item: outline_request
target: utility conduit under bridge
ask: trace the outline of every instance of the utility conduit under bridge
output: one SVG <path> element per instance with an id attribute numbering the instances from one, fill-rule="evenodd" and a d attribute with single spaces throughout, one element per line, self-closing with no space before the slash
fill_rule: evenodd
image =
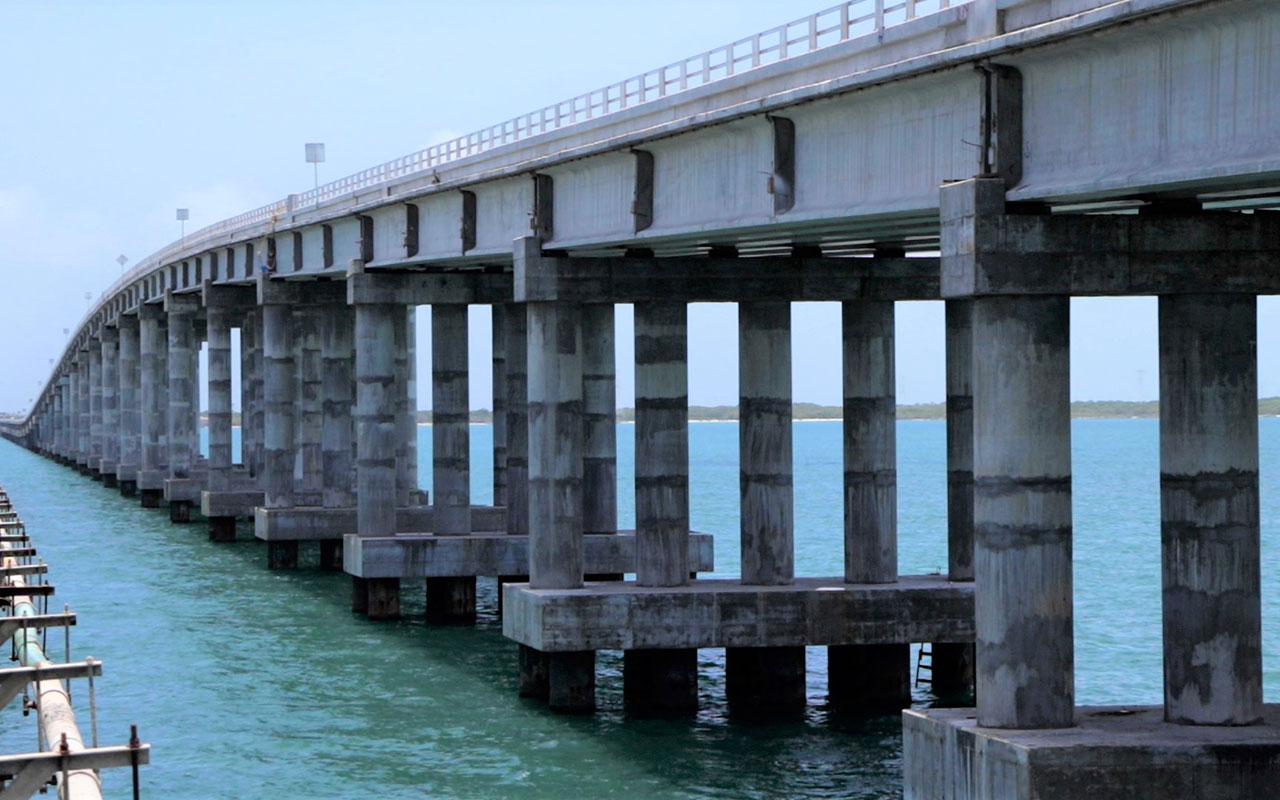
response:
<path id="1" fill-rule="evenodd" d="M 46 752 L 0 757 L 0 774 L 9 781 L 0 792 L 0 800 L 32 797 L 53 779 L 58 783 L 58 797 L 64 800 L 101 800 L 103 796 L 99 770 L 106 766 L 134 766 L 134 798 L 138 797 L 136 767 L 148 763 L 150 746 L 137 741 L 135 726 L 129 745 L 120 747 L 96 747 L 96 709 L 92 710 L 94 729 L 92 746 L 87 746 L 80 731 L 70 696 L 69 678 L 92 677 L 101 674 L 101 662 L 89 658 L 80 663 L 56 664 L 48 658 L 41 643 L 40 631 L 53 624 L 72 625 L 74 617 L 67 612 L 59 622 L 38 611 L 34 597 L 48 594 L 52 587 L 41 583 L 28 584 L 25 574 L 41 575 L 45 565 L 24 563 L 34 551 L 29 546 L 22 523 L 16 517 L 5 493 L 0 489 L 0 574 L 11 605 L 10 620 L 23 622 L 12 630 L 14 654 L 21 668 L 0 670 L 0 704 L 6 703 L 29 682 L 35 684 L 35 703 Z"/>

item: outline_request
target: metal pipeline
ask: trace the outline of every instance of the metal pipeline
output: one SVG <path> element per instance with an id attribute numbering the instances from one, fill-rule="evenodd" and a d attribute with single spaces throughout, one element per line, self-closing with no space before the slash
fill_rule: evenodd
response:
<path id="1" fill-rule="evenodd" d="M 86 750 L 68 694 L 61 681 L 55 679 L 35 682 L 38 713 L 48 751 L 74 753 Z M 102 800 L 101 779 L 93 770 L 71 770 L 58 774 L 59 796 L 63 800 Z M 20 628 L 13 636 L 15 650 L 21 665 L 29 667 L 43 667 L 52 666 L 39 642 L 39 632 L 33 628 Z M 33 616 L 38 613 L 30 595 L 13 596 L 12 613 L 14 617 Z M 24 791 L 33 796 L 42 786 L 19 786 L 19 779 L 7 788 Z M 26 582 L 21 575 L 11 575 L 8 583 L 13 586 L 27 586 Z M 18 566 L 18 561 L 13 556 L 5 555 L 2 562 L 6 567 Z M 10 548 L 8 542 L 0 543 L 0 553 Z"/>

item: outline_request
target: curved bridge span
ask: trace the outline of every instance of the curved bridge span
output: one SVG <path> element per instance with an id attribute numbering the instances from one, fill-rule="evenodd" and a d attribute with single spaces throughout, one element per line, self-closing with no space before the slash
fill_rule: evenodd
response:
<path id="1" fill-rule="evenodd" d="M 595 651 L 623 649 L 626 701 L 636 712 L 681 713 L 697 707 L 697 649 L 725 648 L 729 698 L 758 710 L 804 704 L 804 647 L 829 647 L 829 702 L 864 714 L 899 710 L 910 702 L 908 645 L 929 642 L 936 690 L 976 689 L 976 708 L 904 712 L 904 783 L 907 797 L 1067 797 L 1124 786 L 1134 797 L 1261 795 L 1280 778 L 1278 710 L 1262 702 L 1255 297 L 1280 292 L 1280 3 L 1224 0 L 856 0 L 418 152 L 210 226 L 151 256 L 111 286 L 85 316 L 27 418 L 1 426 L 5 435 L 186 521 L 202 514 L 215 541 L 234 540 L 237 519 L 251 519 L 275 569 L 297 568 L 300 543 L 318 541 L 322 566 L 351 574 L 353 609 L 375 620 L 399 617 L 402 580 L 426 579 L 428 615 L 447 623 L 474 620 L 476 576 L 500 580 L 505 635 L 520 643 L 520 691 L 571 713 L 595 708 Z M 1068 299 L 1084 295 L 1159 295 L 1164 705 L 1148 709 L 1088 709 L 1074 705 Z M 947 575 L 898 575 L 893 304 L 901 299 L 946 301 L 948 457 Z M 844 394 L 844 575 L 795 575 L 790 372 L 791 301 L 841 301 Z M 697 578 L 715 567 L 711 536 L 689 530 L 687 303 L 739 304 L 741 578 Z M 493 306 L 494 505 L 473 505 L 470 494 L 467 306 Z M 618 531 L 614 317 L 616 303 L 635 304 L 636 531 Z M 429 494 L 417 489 L 413 309 L 432 305 L 433 478 Z M 241 360 L 242 459 L 232 462 L 231 358 Z M 199 380 L 209 387 L 209 457 L 198 455 Z M 208 341 L 208 375 L 199 375 L 196 355 Z"/>

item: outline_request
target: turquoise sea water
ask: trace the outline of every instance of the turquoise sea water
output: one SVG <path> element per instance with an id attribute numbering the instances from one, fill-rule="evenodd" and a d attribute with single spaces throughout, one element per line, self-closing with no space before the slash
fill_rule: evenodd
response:
<path id="1" fill-rule="evenodd" d="M 6 442 L 0 442 L 0 482 L 9 492 L 58 588 L 55 604 L 70 603 L 81 617 L 73 633 L 73 658 L 93 655 L 107 662 L 98 685 L 100 730 L 105 743 L 124 743 L 131 721 L 153 745 L 153 764 L 143 770 L 144 796 L 158 798 L 829 797 L 892 797 L 900 792 L 900 728 L 895 718 L 854 722 L 825 710 L 825 651 L 809 649 L 809 708 L 803 719 L 771 725 L 730 721 L 723 699 L 723 652 L 700 652 L 702 711 L 687 721 L 633 721 L 622 712 L 619 653 L 600 654 L 599 713 L 587 718 L 558 717 L 515 695 L 515 647 L 500 636 L 492 583 L 481 580 L 481 620 L 474 629 L 433 628 L 420 621 L 422 591 L 405 589 L 408 620 L 395 624 L 372 624 L 348 612 L 348 581 L 338 574 L 267 572 L 265 548 L 244 529 L 235 545 L 211 545 L 201 523 L 180 527 L 85 478 Z M 1073 423 L 1077 698 L 1080 703 L 1158 703 L 1161 695 L 1157 423 L 1153 420 L 1082 420 Z M 795 424 L 797 572 L 831 576 L 842 572 L 840 425 L 836 421 Z M 940 421 L 898 424 L 901 571 L 928 572 L 945 567 L 945 431 Z M 694 527 L 716 534 L 717 575 L 737 573 L 737 426 L 725 423 L 691 425 L 691 478 Z M 1280 419 L 1261 419 L 1265 686 L 1268 700 L 1280 699 L 1275 645 L 1280 635 L 1280 598 L 1275 589 L 1280 552 Z M 0 752 L 20 752 L 35 744 L 35 719 L 22 717 L 15 702 L 0 718 Z M 491 500 L 490 428 L 476 425 L 472 432 L 475 502 Z M 633 525 L 632 425 L 619 430 L 620 523 Z M 430 488 L 430 428 L 420 428 L 421 483 Z M 119 797 L 128 791 L 127 771 L 104 772 L 109 790 Z M 83 730 L 89 729 L 84 691 L 77 692 Z M 60 657 L 61 636 L 50 634 L 49 651 Z"/>

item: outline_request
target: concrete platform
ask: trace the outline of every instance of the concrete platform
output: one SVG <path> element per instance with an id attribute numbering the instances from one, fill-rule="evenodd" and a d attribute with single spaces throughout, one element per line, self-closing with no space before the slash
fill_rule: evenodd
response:
<path id="1" fill-rule="evenodd" d="M 1079 800 L 1092 797 L 1140 800 L 1246 798 L 1274 798 L 1280 785 L 1280 704 L 1264 708 L 1264 725 L 1236 727 L 1193 726 L 1164 723 L 1161 707 L 1077 707 L 1077 727 L 1051 730 L 1008 730 L 977 727 L 974 709 L 904 710 L 903 714 L 905 800 L 977 800 L 981 798 L 1053 800 Z"/>
<path id="2" fill-rule="evenodd" d="M 187 478 L 167 478 L 164 482 L 164 500 L 169 503 L 178 502 L 186 502 L 196 506 L 201 500 L 201 494 L 206 483 L 205 475 L 193 475 Z"/>
<path id="3" fill-rule="evenodd" d="M 412 535 L 391 537 L 361 537 L 350 534 L 343 538 L 343 571 L 360 578 L 394 578 L 526 575 L 529 568 L 529 541 L 527 536 L 499 533 L 461 536 Z M 635 531 L 620 531 L 616 534 L 597 534 L 584 536 L 584 556 L 585 572 L 591 574 L 635 572 Z M 690 570 L 709 571 L 713 569 L 713 536 L 703 533 L 689 533 Z"/>
<path id="4" fill-rule="evenodd" d="M 202 515 L 209 518 L 219 517 L 253 518 L 255 509 L 263 504 L 264 496 L 261 490 L 247 488 L 224 491 L 200 491 L 200 510 Z"/>
<path id="5" fill-rule="evenodd" d="M 683 587 L 643 588 L 631 583 L 588 583 L 583 589 L 538 591 L 523 584 L 504 585 L 503 635 L 542 653 L 615 649 L 655 649 L 867 644 L 914 642 L 970 642 L 974 640 L 973 583 L 952 583 L 942 576 L 903 576 L 896 584 L 845 584 L 841 578 L 802 578 L 788 586 L 745 586 L 735 579 L 698 579 Z"/>
<path id="6" fill-rule="evenodd" d="M 334 509 L 311 507 L 296 507 L 281 509 L 254 509 L 255 537 L 265 541 L 303 541 L 338 540 L 357 531 L 357 513 L 354 508 Z M 429 533 L 433 527 L 433 508 L 428 506 L 398 508 L 396 514 L 397 531 L 403 533 Z M 506 531 L 506 508 L 501 506 L 472 506 L 471 511 L 472 530 L 481 533 Z"/>
<path id="7" fill-rule="evenodd" d="M 169 478 L 167 470 L 149 470 L 137 469 L 135 473 L 136 485 L 139 490 L 144 490 L 163 491 L 165 482 Z"/>

